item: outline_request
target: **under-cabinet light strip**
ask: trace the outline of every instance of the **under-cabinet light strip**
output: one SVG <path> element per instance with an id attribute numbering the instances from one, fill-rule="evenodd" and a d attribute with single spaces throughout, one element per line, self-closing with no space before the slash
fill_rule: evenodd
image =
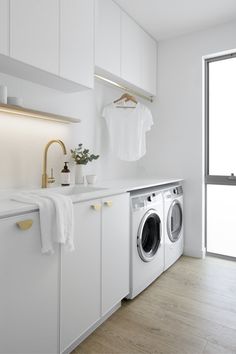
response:
<path id="1" fill-rule="evenodd" d="M 105 82 L 121 89 L 128 92 L 140 97 L 144 99 L 150 101 L 148 102 L 153 102 L 153 97 L 151 96 L 146 96 L 134 90 L 124 86 L 116 82 L 106 78 L 100 75 L 96 74 L 95 73 L 95 78 L 101 80 Z"/>
<path id="2" fill-rule="evenodd" d="M 11 109 L 6 109 L 1 107 L 0 110 L 0 112 L 2 112 L 4 113 L 18 115 L 26 117 L 41 119 L 45 120 L 54 121 L 62 123 L 69 124 L 70 122 L 63 120 L 56 119 L 43 116 L 39 114 L 30 114 L 26 112 L 19 111 Z"/>
<path id="3" fill-rule="evenodd" d="M 10 107 L 6 105 L 0 105 L 0 112 L 10 114 L 26 117 L 34 118 L 52 121 L 67 124 L 74 122 L 76 122 L 75 123 L 80 121 L 78 118 L 78 120 L 73 118 L 62 116 L 61 117 L 50 113 L 41 113 L 36 111 L 24 109 L 23 107 L 15 108 L 11 106 Z"/>

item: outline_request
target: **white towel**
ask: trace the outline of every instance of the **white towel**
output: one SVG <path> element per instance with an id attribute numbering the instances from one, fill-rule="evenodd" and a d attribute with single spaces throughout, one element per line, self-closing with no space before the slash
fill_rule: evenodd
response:
<path id="1" fill-rule="evenodd" d="M 35 204 L 39 207 L 40 217 L 41 238 L 42 248 L 42 253 L 54 253 L 53 243 L 56 242 L 63 244 L 71 251 L 74 250 L 74 244 L 73 240 L 74 230 L 74 224 L 73 205 L 72 201 L 70 197 L 54 193 L 48 195 L 44 195 L 40 193 L 20 193 L 16 195 L 11 197 L 11 199 L 21 202 L 29 204 Z"/>
<path id="2" fill-rule="evenodd" d="M 74 249 L 74 210 L 72 201 L 70 197 L 59 194 L 53 193 L 46 196 L 45 197 L 52 201 L 55 207 L 56 213 L 56 234 L 52 235 L 55 237 L 54 241 L 65 245 L 69 251 L 75 250 Z"/>

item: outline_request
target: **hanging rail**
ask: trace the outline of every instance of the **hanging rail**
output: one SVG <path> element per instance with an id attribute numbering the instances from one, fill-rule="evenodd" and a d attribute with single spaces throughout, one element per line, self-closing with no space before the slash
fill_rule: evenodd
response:
<path id="1" fill-rule="evenodd" d="M 96 74 L 94 74 L 94 77 L 97 79 L 105 82 L 121 89 L 135 95 L 140 97 L 144 99 L 150 101 L 148 102 L 153 102 L 153 97 L 151 96 L 146 96 L 134 90 L 124 86 L 116 82 L 106 78 L 100 75 Z"/>

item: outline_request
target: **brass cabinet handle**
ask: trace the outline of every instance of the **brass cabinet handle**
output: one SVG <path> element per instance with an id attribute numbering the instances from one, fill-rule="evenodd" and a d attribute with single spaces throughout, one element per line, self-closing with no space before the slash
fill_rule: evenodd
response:
<path id="1" fill-rule="evenodd" d="M 16 225 L 17 225 L 19 229 L 24 231 L 29 229 L 31 228 L 33 224 L 33 220 L 29 219 L 27 220 L 25 220 L 17 222 Z"/>
<path id="2" fill-rule="evenodd" d="M 105 205 L 109 207 L 112 207 L 113 203 L 112 201 L 105 201 L 104 204 Z"/>
<path id="3" fill-rule="evenodd" d="M 101 204 L 94 204 L 90 206 L 96 211 L 100 211 L 101 209 Z"/>

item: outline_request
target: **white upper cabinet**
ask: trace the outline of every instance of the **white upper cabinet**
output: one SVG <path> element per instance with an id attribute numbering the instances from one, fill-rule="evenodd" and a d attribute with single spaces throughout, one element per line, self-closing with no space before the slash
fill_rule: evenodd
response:
<path id="1" fill-rule="evenodd" d="M 0 56 L 0 71 L 43 85 L 66 92 L 74 92 L 82 90 L 86 88 L 93 88 L 94 78 L 94 0 L 0 0 L 0 54 L 10 55 L 10 57 Z"/>
<path id="2" fill-rule="evenodd" d="M 113 1 L 109 0 L 96 0 L 95 4 L 95 65 L 100 69 L 106 70 L 110 73 L 115 75 L 120 76 L 120 68 L 121 36 L 121 10 Z"/>
<path id="3" fill-rule="evenodd" d="M 88 87 L 92 88 L 94 80 L 93 73 L 94 75 L 94 0 L 60 0 L 60 18 L 61 22 L 60 29 L 60 76 Z"/>
<path id="4" fill-rule="evenodd" d="M 0 0 L 0 53 L 5 55 L 9 55 L 9 1 L 11 0 Z"/>
<path id="5" fill-rule="evenodd" d="M 156 83 L 157 79 L 156 75 L 157 57 L 157 45 L 155 41 L 138 25 L 126 14 L 122 11 L 121 22 L 121 41 L 122 45 L 121 56 L 121 77 L 125 80 L 151 94 L 156 95 Z"/>
<path id="6" fill-rule="evenodd" d="M 59 12 L 59 4 L 58 0 L 11 0 L 10 17 L 10 32 L 11 36 L 10 41 L 10 53 L 11 57 L 30 65 L 57 75 L 59 74 Z"/>
<path id="7" fill-rule="evenodd" d="M 156 42 L 128 15 L 112 0 L 96 0 L 95 23 L 95 57 L 96 73 L 104 76 L 109 79 L 114 80 L 129 87 L 139 89 L 140 92 L 155 96 L 156 94 L 156 84 L 157 46 Z"/>
<path id="8" fill-rule="evenodd" d="M 156 95 L 157 73 L 157 44 L 155 40 L 149 36 L 146 32 L 142 30 L 141 39 L 141 74 L 140 81 L 141 79 L 141 84 L 140 84 L 143 89 L 148 92 L 155 96 Z"/>
<path id="9" fill-rule="evenodd" d="M 141 87 L 141 72 L 142 68 L 141 64 L 142 42 L 142 30 L 126 13 L 122 12 L 121 21 L 121 41 L 122 45 L 121 56 L 121 77 L 125 80 L 136 86 Z"/>

